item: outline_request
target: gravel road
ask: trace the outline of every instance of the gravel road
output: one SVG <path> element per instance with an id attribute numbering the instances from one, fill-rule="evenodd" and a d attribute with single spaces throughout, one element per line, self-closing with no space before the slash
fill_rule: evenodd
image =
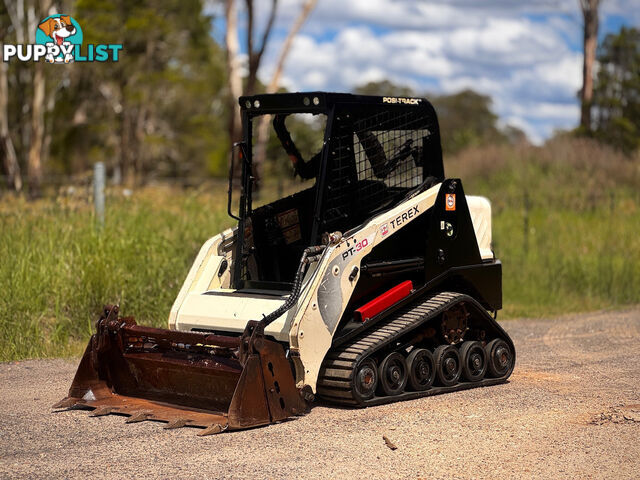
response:
<path id="1" fill-rule="evenodd" d="M 523 319 L 502 322 L 515 343 L 519 361 L 509 383 L 361 410 L 316 406 L 308 415 L 276 425 L 250 430 L 198 438 L 196 429 L 162 430 L 160 422 L 124 423 L 124 416 L 91 417 L 81 410 L 52 413 L 50 406 L 65 395 L 78 362 L 62 360 L 38 360 L 0 365 L 0 478 L 189 478 L 280 479 L 325 478 L 329 479 L 510 478 L 638 478 L 640 474 L 640 307 L 621 311 L 565 316 L 553 319 Z M 394 451 L 386 446 L 383 434 L 398 448 Z"/>

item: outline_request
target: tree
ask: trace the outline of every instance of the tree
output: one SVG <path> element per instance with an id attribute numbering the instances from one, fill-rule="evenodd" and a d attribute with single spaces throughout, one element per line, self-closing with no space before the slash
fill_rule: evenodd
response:
<path id="1" fill-rule="evenodd" d="M 63 117 L 73 119 L 64 134 L 58 133 L 53 146 L 63 170 L 70 172 L 80 165 L 86 168 L 96 161 L 105 161 L 116 179 L 121 178 L 128 184 L 139 184 L 150 174 L 186 177 L 190 175 L 199 176 L 207 170 L 220 175 L 226 168 L 226 148 L 221 152 L 220 145 L 226 145 L 224 122 L 227 113 L 217 105 L 225 80 L 222 51 L 210 35 L 212 19 L 203 13 L 203 0 L 164 0 L 131 2 L 126 0 L 78 0 L 76 14 L 83 29 L 86 44 L 123 44 L 125 48 L 117 62 L 91 63 L 72 65 L 73 73 L 69 86 L 63 93 L 56 107 Z"/>
<path id="2" fill-rule="evenodd" d="M 21 65 L 14 61 L 0 67 L 0 114 L 5 117 L 0 123 L 0 135 L 3 141 L 4 167 L 12 187 L 17 190 L 21 189 L 20 160 L 26 167 L 30 196 L 35 197 L 39 196 L 43 173 L 43 166 L 46 155 L 44 149 L 46 137 L 45 115 L 51 105 L 47 100 L 47 94 L 62 80 L 63 74 L 55 78 L 51 71 L 45 72 L 43 62 Z M 9 40 L 9 29 L 16 44 L 34 44 L 38 20 L 50 15 L 53 4 L 52 0 L 20 0 L 14 1 L 4 0 L 5 13 L 1 15 L 4 24 L 10 24 L 10 28 L 2 27 L 3 42 Z M 17 95 L 11 95 L 8 88 L 13 88 Z M 18 141 L 14 143 L 12 133 L 16 134 Z"/>
<path id="3" fill-rule="evenodd" d="M 0 153 L 8 187 L 16 191 L 20 191 L 22 187 L 22 178 L 17 156 L 9 128 L 9 108 L 8 64 L 2 60 L 2 51 L 0 51 Z M 6 26 L 8 22 L 0 21 L 0 43 L 4 44 L 8 34 Z"/>
<path id="4" fill-rule="evenodd" d="M 599 26 L 598 8 L 600 0 L 579 0 L 584 21 L 583 26 L 583 85 L 580 92 L 581 106 L 581 128 L 586 131 L 591 131 L 592 126 L 591 119 L 591 107 L 593 95 L 593 71 L 596 55 L 598 30 Z"/>
<path id="5" fill-rule="evenodd" d="M 225 43 L 227 54 L 228 86 L 230 95 L 231 115 L 229 122 L 229 137 L 232 144 L 240 140 L 241 133 L 240 116 L 240 109 L 237 101 L 239 96 L 255 94 L 258 86 L 258 80 L 257 76 L 261 61 L 274 23 L 277 6 L 277 0 L 272 0 L 267 22 L 262 34 L 260 43 L 256 44 L 255 39 L 256 33 L 254 27 L 254 0 L 245 0 L 247 18 L 246 41 L 248 60 L 248 72 L 244 90 L 239 62 L 239 47 L 237 21 L 237 12 L 235 0 L 226 0 L 225 5 L 226 32 Z M 282 48 L 273 77 L 266 90 L 269 94 L 276 91 L 283 66 L 295 36 L 308 16 L 315 6 L 317 0 L 305 0 L 300 13 L 290 28 Z M 258 126 L 259 138 L 257 144 L 255 162 L 255 174 L 258 179 L 264 154 L 266 139 L 266 126 Z M 236 185 L 239 181 L 240 169 L 235 169 Z"/>
<path id="6" fill-rule="evenodd" d="M 623 27 L 618 34 L 608 34 L 598 52 L 599 69 L 594 88 L 594 96 L 593 100 L 595 116 L 595 129 L 594 134 L 598 139 L 611 144 L 628 153 L 640 148 L 640 29 Z"/>
<path id="7" fill-rule="evenodd" d="M 452 154 L 470 146 L 491 143 L 499 143 L 507 141 L 519 142 L 523 140 L 524 133 L 514 127 L 507 126 L 502 132 L 497 125 L 498 118 L 491 110 L 491 98 L 468 89 L 451 95 L 427 95 L 436 110 L 439 121 L 443 151 L 448 154 Z M 397 85 L 387 80 L 376 82 L 370 82 L 355 89 L 356 93 L 367 95 L 410 97 L 419 97 L 423 95 L 406 86 Z"/>
<path id="8" fill-rule="evenodd" d="M 475 145 L 491 143 L 500 143 L 506 140 L 504 134 L 498 129 L 497 124 L 498 117 L 491 110 L 491 97 L 480 94 L 472 90 L 467 89 L 455 94 L 435 97 L 431 100 L 437 110 L 440 125 L 443 148 L 444 153 L 454 153 L 464 148 Z"/>
<path id="9" fill-rule="evenodd" d="M 411 88 L 406 86 L 397 85 L 388 80 L 381 80 L 383 81 L 370 82 L 355 88 L 354 93 L 364 95 L 388 96 L 403 97 L 414 97 L 418 94 Z"/>
<path id="10" fill-rule="evenodd" d="M 315 7 L 317 0 L 305 0 L 305 1 L 298 16 L 292 25 L 282 46 L 280 52 L 273 75 L 265 90 L 267 94 L 277 92 L 285 62 L 293 43 L 295 37 L 311 12 Z M 272 115 L 263 115 L 259 120 L 257 130 L 257 136 L 255 152 L 255 174 L 258 181 L 261 177 L 263 168 L 266 157 L 266 150 L 269 134 L 269 122 Z"/>

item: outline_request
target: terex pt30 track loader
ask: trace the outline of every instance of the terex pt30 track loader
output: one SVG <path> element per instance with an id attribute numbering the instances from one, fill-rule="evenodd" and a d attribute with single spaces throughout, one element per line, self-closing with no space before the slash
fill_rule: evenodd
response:
<path id="1" fill-rule="evenodd" d="M 491 251 L 491 210 L 487 199 L 465 195 L 460 179 L 445 179 L 437 118 L 431 103 L 421 98 L 372 97 L 318 92 L 240 97 L 244 138 L 236 147 L 235 168 L 243 170 L 238 212 L 232 212 L 230 187 L 229 212 L 238 224 L 207 241 L 200 251 L 171 310 L 168 330 L 141 327 L 131 317 L 120 318 L 117 306 L 107 306 L 82 359 L 68 396 L 56 406 L 94 408 L 94 415 L 118 413 L 130 416 L 128 421 L 157 420 L 168 422 L 167 427 L 202 426 L 204 434 L 267 424 L 304 413 L 315 396 L 343 405 L 365 406 L 504 382 L 514 369 L 514 344 L 492 315 L 501 308 L 501 264 Z M 269 114 L 284 157 L 289 156 L 303 189 L 260 207 L 254 200 L 253 132 L 259 117 Z M 322 147 L 316 155 L 305 159 L 287 126 L 288 119 L 299 114 L 326 118 Z"/>

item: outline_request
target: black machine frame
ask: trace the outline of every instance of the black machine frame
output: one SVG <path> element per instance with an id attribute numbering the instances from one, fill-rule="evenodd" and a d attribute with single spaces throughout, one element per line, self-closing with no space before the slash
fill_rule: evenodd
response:
<path id="1" fill-rule="evenodd" d="M 393 199 L 399 199 L 404 192 L 432 177 L 434 181 L 443 181 L 444 175 L 439 127 L 436 112 L 428 100 L 420 98 L 367 96 L 340 93 L 310 92 L 244 96 L 239 99 L 242 116 L 243 139 L 239 146 L 242 159 L 242 178 L 238 216 L 231 215 L 238 220 L 238 232 L 245 232 L 248 220 L 253 213 L 252 196 L 254 177 L 252 173 L 252 153 L 253 119 L 262 115 L 306 113 L 326 115 L 327 119 L 322 150 L 320 154 L 320 164 L 316 179 L 314 212 L 309 245 L 318 244 L 323 232 L 337 230 L 336 225 L 344 226 L 344 219 L 348 218 L 352 223 L 341 231 L 357 227 L 377 209 L 376 213 L 392 206 Z M 352 195 L 349 189 L 354 188 L 347 175 L 336 175 L 334 170 L 354 167 L 357 153 L 352 147 L 354 135 L 360 135 L 359 123 L 369 129 L 378 124 L 384 124 L 386 129 L 395 131 L 425 129 L 429 140 L 411 150 L 407 148 L 404 157 L 413 156 L 416 166 L 420 163 L 420 178 L 416 178 L 415 168 L 412 176 L 406 174 L 398 183 L 402 188 L 395 188 L 397 195 L 392 195 L 386 205 L 376 205 L 374 185 L 381 182 L 369 182 L 365 195 L 354 196 L 363 199 L 361 208 L 354 212 L 352 201 L 343 202 L 342 208 L 335 208 L 336 199 Z M 234 262 L 232 274 L 232 286 L 241 289 L 244 285 L 243 275 L 244 261 Z M 243 258 L 248 254 L 244 235 L 239 235 L 236 244 L 235 258 Z M 229 203 L 231 203 L 231 171 Z M 412 146 L 410 138 L 404 145 Z M 365 172 L 370 176 L 379 172 Z M 359 175 L 354 170 L 349 175 Z M 386 158 L 383 151 L 379 157 Z M 365 143 L 359 136 L 360 142 Z"/>

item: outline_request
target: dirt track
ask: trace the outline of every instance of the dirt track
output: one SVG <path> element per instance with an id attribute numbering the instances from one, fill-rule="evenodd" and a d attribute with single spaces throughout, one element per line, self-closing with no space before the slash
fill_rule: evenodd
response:
<path id="1" fill-rule="evenodd" d="M 79 410 L 51 414 L 50 406 L 65 395 L 77 363 L 60 360 L 0 364 L 0 478 L 90 478 L 329 478 L 333 479 L 456 478 L 639 478 L 640 467 L 640 308 L 622 311 L 570 316 L 554 319 L 504 321 L 504 326 L 514 339 L 518 355 L 517 367 L 508 384 L 360 410 L 353 410 L 316 406 L 308 416 L 264 428 L 199 438 L 191 428 L 166 431 L 156 422 L 125 424 L 122 416 L 91 418 Z M 381 436 L 385 435 L 398 447 L 394 452 L 386 446 Z"/>

